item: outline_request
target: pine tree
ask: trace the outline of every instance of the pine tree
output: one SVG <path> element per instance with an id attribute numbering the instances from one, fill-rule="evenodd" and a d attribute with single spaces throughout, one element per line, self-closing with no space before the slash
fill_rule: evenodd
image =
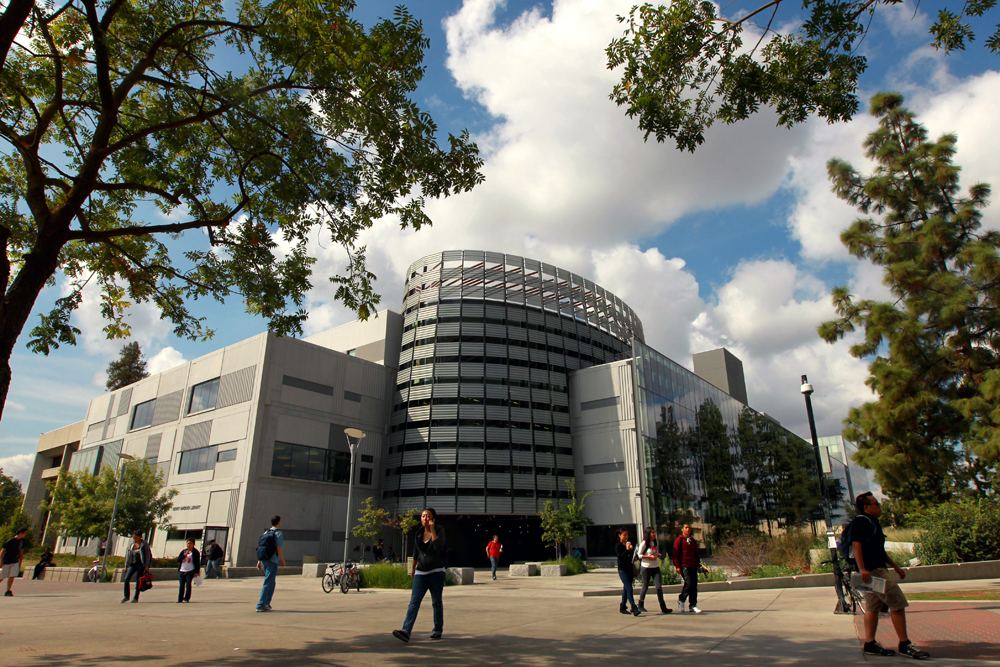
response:
<path id="1" fill-rule="evenodd" d="M 108 380 L 106 384 L 108 391 L 113 391 L 129 385 L 149 376 L 146 370 L 146 362 L 138 342 L 131 342 L 122 347 L 119 358 L 111 362 L 107 369 Z"/>
<path id="2" fill-rule="evenodd" d="M 859 329 L 863 339 L 851 347 L 852 356 L 870 361 L 867 383 L 876 398 L 850 411 L 843 436 L 858 443 L 857 463 L 875 469 L 879 482 L 891 497 L 915 507 L 946 501 L 956 488 L 971 485 L 984 494 L 989 482 L 963 472 L 962 456 L 971 456 L 979 469 L 996 472 L 974 460 L 994 463 L 1000 456 L 1000 283 L 999 234 L 981 229 L 981 214 L 991 190 L 986 184 L 974 184 L 964 196 L 959 187 L 959 167 L 952 163 L 958 138 L 947 133 L 933 143 L 898 94 L 878 94 L 871 100 L 871 111 L 879 120 L 879 127 L 865 140 L 866 155 L 878 165 L 870 176 L 863 176 L 844 161 L 833 159 L 827 165 L 837 196 L 857 207 L 863 213 L 840 237 L 852 254 L 881 268 L 893 300 L 857 299 L 844 287 L 834 288 L 832 296 L 839 317 L 818 327 L 820 336 L 832 343 Z"/>

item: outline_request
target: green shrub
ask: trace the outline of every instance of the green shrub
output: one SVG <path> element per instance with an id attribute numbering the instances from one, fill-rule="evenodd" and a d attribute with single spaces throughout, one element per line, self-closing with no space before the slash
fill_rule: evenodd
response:
<path id="1" fill-rule="evenodd" d="M 811 562 L 809 551 L 815 548 L 822 548 L 826 546 L 824 541 L 808 531 L 796 530 L 790 530 L 783 535 L 770 541 L 766 565 L 785 566 L 797 569 L 797 574 L 810 568 Z"/>
<path id="2" fill-rule="evenodd" d="M 708 582 L 727 581 L 728 578 L 724 569 L 722 568 L 707 568 L 707 572 L 703 570 L 699 572 L 698 581 L 701 582 Z"/>
<path id="3" fill-rule="evenodd" d="M 388 563 L 376 563 L 360 569 L 360 582 L 362 588 L 412 589 L 412 578 L 408 573 L 405 565 Z"/>
<path id="4" fill-rule="evenodd" d="M 756 569 L 750 574 L 750 578 L 755 579 L 780 577 L 797 576 L 803 574 L 803 570 L 797 567 L 786 565 L 765 565 Z"/>
<path id="5" fill-rule="evenodd" d="M 681 577 L 674 567 L 667 560 L 663 560 L 660 565 L 661 579 L 662 585 L 675 585 L 681 583 Z"/>
<path id="6" fill-rule="evenodd" d="M 567 575 L 575 575 L 587 572 L 588 566 L 579 558 L 569 556 L 559 560 L 552 560 L 544 561 L 543 564 L 550 565 L 554 565 L 565 564 L 567 567 Z"/>
<path id="7" fill-rule="evenodd" d="M 902 567 L 907 566 L 908 562 L 915 557 L 914 550 L 907 548 L 895 548 L 887 550 L 887 555 L 898 565 Z"/>
<path id="8" fill-rule="evenodd" d="M 916 547 L 917 555 L 924 564 L 941 564 L 957 562 L 968 562 L 1000 559 L 1000 501 L 995 498 L 965 499 L 957 503 L 950 503 L 927 509 L 922 519 L 923 529 Z"/>
<path id="9" fill-rule="evenodd" d="M 735 537 L 718 550 L 717 561 L 722 565 L 734 571 L 740 576 L 747 576 L 766 562 L 768 554 L 768 547 L 765 537 L 758 533 L 746 533 Z"/>
<path id="10" fill-rule="evenodd" d="M 814 574 L 833 573 L 833 563 L 823 563 L 825 564 L 815 566 L 811 569 L 811 573 Z"/>

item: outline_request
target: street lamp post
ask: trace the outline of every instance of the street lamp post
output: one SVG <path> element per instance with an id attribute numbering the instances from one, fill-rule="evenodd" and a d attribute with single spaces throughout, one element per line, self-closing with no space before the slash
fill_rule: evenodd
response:
<path id="1" fill-rule="evenodd" d="M 348 554 L 350 527 L 350 508 L 351 504 L 353 483 L 355 468 L 355 455 L 360 442 L 366 435 L 363 431 L 355 428 L 346 428 L 344 432 L 350 449 L 351 459 L 348 497 L 347 502 L 345 534 L 345 540 L 342 572 L 346 572 L 346 565 Z"/>
<path id="2" fill-rule="evenodd" d="M 847 605 L 842 587 L 836 538 L 833 527 L 832 511 L 823 472 L 817 434 L 811 400 L 811 396 L 814 390 L 812 385 L 808 381 L 806 375 L 801 375 L 802 384 L 800 391 L 804 395 L 810 432 L 813 446 L 818 477 L 820 486 L 821 502 L 827 527 L 827 540 L 834 571 L 834 584 L 838 599 L 834 614 L 848 613 Z"/>
<path id="3" fill-rule="evenodd" d="M 135 459 L 135 457 L 124 453 L 119 453 L 119 461 L 123 462 L 116 489 L 116 494 L 111 517 L 106 545 L 102 562 L 102 571 L 106 573 L 106 563 L 109 550 L 113 549 L 112 544 L 114 523 L 121 490 L 122 481 L 124 476 L 125 469 L 130 461 Z"/>

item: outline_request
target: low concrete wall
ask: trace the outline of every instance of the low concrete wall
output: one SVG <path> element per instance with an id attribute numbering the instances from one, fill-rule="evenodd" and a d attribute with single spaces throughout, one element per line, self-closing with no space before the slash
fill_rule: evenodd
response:
<path id="1" fill-rule="evenodd" d="M 302 576 L 306 578 L 320 578 L 324 576 L 328 567 L 326 563 L 304 563 L 302 567 Z"/>
<path id="2" fill-rule="evenodd" d="M 912 583 L 1000 578 L 1000 560 L 968 563 L 922 566 L 902 569 L 907 574 L 903 584 Z M 724 582 L 705 582 L 698 585 L 699 592 L 706 592 L 814 587 L 832 587 L 834 583 L 834 576 L 831 572 L 825 574 L 805 575 L 759 579 L 740 579 Z M 620 596 L 621 587 L 613 590 L 595 591 L 583 591 L 582 596 L 589 597 Z M 681 585 L 663 586 L 664 593 L 680 593 Z"/>
<path id="3" fill-rule="evenodd" d="M 513 564 L 509 566 L 509 576 L 516 577 L 521 577 L 536 576 L 538 573 L 538 565 L 534 563 L 526 563 L 522 564 Z"/>
<path id="4" fill-rule="evenodd" d="M 90 568 L 49 567 L 45 569 L 44 580 L 51 581 L 76 582 L 81 582 L 86 581 L 85 574 Z M 33 575 L 34 566 L 25 569 L 22 576 L 23 578 L 30 579 Z"/>
<path id="5" fill-rule="evenodd" d="M 567 564 L 543 564 L 540 568 L 540 573 L 542 577 L 552 577 L 567 576 L 568 572 Z"/>
<path id="6" fill-rule="evenodd" d="M 474 583 L 474 568 L 458 567 L 454 567 L 447 570 L 449 579 L 450 579 L 453 585 L 470 585 Z"/>

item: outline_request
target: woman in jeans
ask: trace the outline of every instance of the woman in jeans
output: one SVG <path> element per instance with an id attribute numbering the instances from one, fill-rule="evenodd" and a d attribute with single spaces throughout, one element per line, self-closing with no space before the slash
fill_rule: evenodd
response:
<path id="1" fill-rule="evenodd" d="M 645 613 L 644 602 L 651 578 L 653 579 L 661 613 L 670 614 L 673 610 L 666 606 L 663 596 L 660 566 L 660 561 L 663 556 L 660 552 L 655 528 L 648 527 L 642 540 L 635 551 L 640 561 L 641 569 L 642 587 L 640 593 L 638 607 L 641 612 Z"/>
<path id="2" fill-rule="evenodd" d="M 187 548 L 182 551 L 178 557 L 179 569 L 179 584 L 178 603 L 189 603 L 192 589 L 192 582 L 195 577 L 200 575 L 200 554 L 195 547 L 195 540 L 187 540 Z"/>
<path id="3" fill-rule="evenodd" d="M 634 547 L 628 539 L 628 530 L 624 528 L 619 528 L 617 534 L 620 541 L 615 545 L 617 561 L 618 573 L 623 585 L 623 592 L 620 607 L 620 613 L 625 614 L 630 613 L 626 606 L 626 602 L 630 603 L 632 615 L 638 616 L 641 612 L 634 602 L 633 589 L 633 579 L 634 575 L 633 564 Z"/>
<path id="4" fill-rule="evenodd" d="M 141 531 L 133 534 L 133 542 L 127 549 L 125 562 L 126 574 L 124 580 L 124 596 L 121 603 L 128 602 L 130 597 L 130 581 L 134 575 L 136 579 L 136 590 L 131 602 L 137 603 L 140 592 L 139 579 L 148 572 L 151 562 L 151 551 L 148 543 L 144 540 Z"/>
<path id="5" fill-rule="evenodd" d="M 430 638 L 436 640 L 441 639 L 443 627 L 443 614 L 442 593 L 446 578 L 445 557 L 447 547 L 443 528 L 436 525 L 436 510 L 428 508 L 421 513 L 421 527 L 416 530 L 413 540 L 414 545 L 412 574 L 413 578 L 411 597 L 402 630 L 393 630 L 392 635 L 404 642 L 408 642 L 424 595 L 429 591 L 431 595 L 433 612 L 433 629 Z"/>

